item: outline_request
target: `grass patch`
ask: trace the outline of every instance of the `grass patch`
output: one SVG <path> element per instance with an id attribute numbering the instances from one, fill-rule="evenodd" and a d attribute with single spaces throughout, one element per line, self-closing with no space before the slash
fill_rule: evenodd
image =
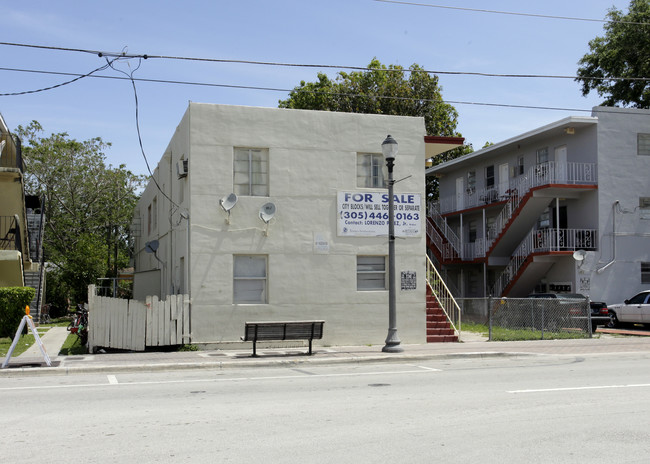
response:
<path id="1" fill-rule="evenodd" d="M 21 335 L 12 354 L 12 358 L 17 356 L 23 353 L 28 349 L 35 343 L 35 339 L 33 335 L 30 330 L 25 336 L 25 334 Z M 4 337 L 0 339 L 0 357 L 5 357 L 9 350 L 13 341 L 13 337 Z M 39 336 L 48 331 L 41 328 L 38 329 Z"/>
<path id="2" fill-rule="evenodd" d="M 81 344 L 80 338 L 75 334 L 70 334 L 62 346 L 59 352 L 59 355 L 66 355 L 64 356 L 88 354 L 87 346 Z"/>
<path id="3" fill-rule="evenodd" d="M 535 330 L 519 329 L 509 329 L 496 326 L 492 327 L 492 337 L 491 341 L 518 341 L 535 340 L 566 339 L 579 339 L 588 337 L 588 335 L 580 331 L 562 331 L 556 332 Z M 475 333 L 479 333 L 484 336 L 489 337 L 489 326 L 484 324 L 479 324 L 468 322 L 462 324 L 462 330 Z"/>

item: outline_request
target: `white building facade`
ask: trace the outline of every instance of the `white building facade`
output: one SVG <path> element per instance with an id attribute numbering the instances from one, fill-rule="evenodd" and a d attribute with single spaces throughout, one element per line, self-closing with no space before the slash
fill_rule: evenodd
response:
<path id="1" fill-rule="evenodd" d="M 134 297 L 141 299 L 148 295 L 190 294 L 191 342 L 196 343 L 225 343 L 239 341 L 246 321 L 326 320 L 323 344 L 383 344 L 388 329 L 388 260 L 386 170 L 380 147 L 388 133 L 400 143 L 395 167 L 396 233 L 397 317 L 398 334 L 403 343 L 424 343 L 425 337 L 425 131 L 423 118 L 245 107 L 190 103 L 134 213 L 136 226 Z"/>
<path id="2" fill-rule="evenodd" d="M 595 300 L 618 303 L 650 285 L 650 111 L 645 110 L 595 107 L 591 116 L 566 118 L 465 156 L 429 169 L 426 174 L 438 176 L 440 181 L 440 201 L 430 206 L 428 224 L 429 250 L 458 296 L 467 297 L 502 296 L 523 297 L 533 292 L 582 293 Z"/>

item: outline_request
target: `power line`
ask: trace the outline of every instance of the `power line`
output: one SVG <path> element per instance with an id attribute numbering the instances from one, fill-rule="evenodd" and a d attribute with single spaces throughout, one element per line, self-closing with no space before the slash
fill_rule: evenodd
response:
<path id="1" fill-rule="evenodd" d="M 613 20 L 586 18 L 551 15 L 503 11 L 450 6 L 411 2 L 396 0 L 374 0 L 372 1 L 383 3 L 388 3 L 411 6 L 415 6 L 462 11 L 518 16 L 560 20 L 591 22 L 608 23 L 616 23 L 634 25 L 650 25 L 650 23 Z"/>
<path id="2" fill-rule="evenodd" d="M 139 118 L 139 102 L 135 80 L 133 76 L 135 72 L 139 69 L 141 62 L 139 61 L 137 66 L 128 73 L 122 70 L 115 68 L 112 64 L 120 58 L 116 58 L 110 62 L 107 58 L 108 67 L 125 75 L 127 79 L 131 82 L 133 90 L 135 103 L 135 115 L 136 129 L 140 150 L 148 171 L 157 189 L 163 196 L 169 200 L 171 204 L 180 209 L 180 206 L 175 203 L 172 198 L 163 191 L 155 177 L 150 167 L 143 145 L 141 134 Z"/>
<path id="3" fill-rule="evenodd" d="M 160 83 L 165 84 L 215 87 L 247 90 L 268 91 L 287 93 L 294 92 L 299 92 L 308 93 L 316 95 L 326 95 L 344 97 L 367 98 L 372 98 L 407 101 L 423 101 L 431 103 L 495 107 L 519 109 L 527 109 L 591 113 L 591 109 L 570 108 L 560 107 L 525 105 L 521 105 L 498 103 L 464 101 L 423 99 L 385 95 L 370 95 L 347 93 L 323 92 L 297 88 L 291 89 L 267 87 L 197 82 L 173 80 L 127 77 L 98 75 L 91 75 L 87 77 L 102 79 L 121 80 L 129 80 L 133 83 L 138 82 Z M 50 71 L 21 69 L 0 67 L 0 71 L 9 71 L 35 73 L 56 75 L 71 76 L 78 75 L 71 73 Z M 136 106 L 137 104 L 137 94 L 136 96 Z"/>
<path id="4" fill-rule="evenodd" d="M 650 78 L 642 77 L 585 77 L 573 75 L 520 74 L 504 73 L 494 73 L 463 71 L 429 70 L 421 69 L 414 70 L 402 68 L 384 69 L 369 68 L 362 66 L 279 62 L 248 60 L 211 58 L 161 55 L 139 54 L 131 54 L 124 52 L 110 52 L 76 48 L 70 48 L 6 42 L 0 42 L 0 45 L 83 53 L 96 55 L 102 57 L 173 60 L 231 64 L 238 64 L 281 67 L 336 69 L 367 72 L 404 72 L 409 73 L 418 72 L 439 75 L 461 75 L 483 77 L 510 78 L 523 78 L 530 79 L 534 78 L 553 79 L 571 79 L 611 81 L 637 81 L 648 82 Z"/>

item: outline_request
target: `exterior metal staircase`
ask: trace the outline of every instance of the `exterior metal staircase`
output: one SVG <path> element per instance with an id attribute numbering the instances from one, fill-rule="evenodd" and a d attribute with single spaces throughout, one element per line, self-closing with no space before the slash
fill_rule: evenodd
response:
<path id="1" fill-rule="evenodd" d="M 461 321 L 461 314 L 459 306 L 438 272 L 427 255 L 427 275 L 426 312 L 426 335 L 427 343 L 446 342 L 458 342 L 460 339 Z"/>

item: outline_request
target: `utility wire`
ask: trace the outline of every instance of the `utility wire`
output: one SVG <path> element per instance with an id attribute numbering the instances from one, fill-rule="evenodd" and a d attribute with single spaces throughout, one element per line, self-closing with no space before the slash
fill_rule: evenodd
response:
<path id="1" fill-rule="evenodd" d="M 118 76 L 92 75 L 92 78 L 119 80 L 130 80 L 133 85 L 137 82 L 143 82 L 179 85 L 200 86 L 249 90 L 268 91 L 285 93 L 296 92 L 308 93 L 316 95 L 323 95 L 360 98 L 374 98 L 390 100 L 413 101 L 421 101 L 432 103 L 459 105 L 466 105 L 522 109 L 546 110 L 571 112 L 592 113 L 591 109 L 525 105 L 465 101 L 421 99 L 409 97 L 403 97 L 387 95 L 370 95 L 347 93 L 323 92 L 297 88 L 291 89 L 267 87 L 224 84 L 199 82 L 171 80 L 143 78 L 136 78 L 132 76 L 122 77 Z M 7 71 L 24 72 L 70 76 L 75 74 L 69 73 L 49 71 L 8 68 L 0 67 L 0 71 Z M 631 111 L 625 114 L 639 114 Z M 136 95 L 136 110 L 137 108 L 137 93 Z M 600 112 L 608 112 L 604 110 Z"/>
<path id="2" fill-rule="evenodd" d="M 0 96 L 14 96 L 30 94 L 51 90 L 71 84 L 84 78 L 90 76 L 95 73 L 106 69 L 112 66 L 112 62 L 116 60 L 115 59 L 111 61 L 107 60 L 107 64 L 93 70 L 88 73 L 80 75 L 78 74 L 68 74 L 71 75 L 75 75 L 78 76 L 68 81 L 64 82 L 48 87 L 25 91 L 9 93 L 0 93 Z"/>
<path id="3" fill-rule="evenodd" d="M 515 78 L 572 79 L 610 81 L 650 81 L 649 77 L 585 77 L 573 75 L 518 74 L 504 73 L 494 73 L 459 71 L 431 70 L 420 69 L 414 70 L 404 68 L 382 69 L 376 69 L 360 66 L 335 65 L 327 64 L 294 63 L 263 61 L 192 57 L 163 55 L 131 54 L 123 52 L 111 52 L 83 49 L 5 42 L 0 42 L 0 45 L 21 47 L 92 54 L 103 57 L 150 59 L 173 60 L 215 63 L 223 63 L 282 67 L 336 69 L 369 72 L 400 72 L 411 73 L 415 72 L 442 75 L 462 75 L 484 77 Z"/>
<path id="4" fill-rule="evenodd" d="M 411 6 L 427 7 L 431 8 L 455 10 L 460 11 L 485 13 L 529 17 L 548 19 L 564 20 L 590 22 L 611 23 L 616 23 L 634 25 L 650 25 L 650 23 L 614 20 L 573 17 L 527 13 L 492 10 L 450 6 L 411 2 L 396 0 L 372 0 L 381 3 L 387 3 Z"/>
<path id="5" fill-rule="evenodd" d="M 114 62 L 121 58 L 116 58 L 110 62 L 107 57 L 106 59 L 108 65 L 112 69 L 125 75 L 127 77 L 121 79 L 127 79 L 131 82 L 133 90 L 135 102 L 135 116 L 136 128 L 140 149 L 148 171 L 156 187 L 161 194 L 171 202 L 176 208 L 180 208 L 162 189 L 153 174 L 144 150 L 139 121 L 139 103 L 136 85 L 133 75 L 139 68 L 142 62 L 138 60 L 138 65 L 128 73 L 115 67 Z"/>

